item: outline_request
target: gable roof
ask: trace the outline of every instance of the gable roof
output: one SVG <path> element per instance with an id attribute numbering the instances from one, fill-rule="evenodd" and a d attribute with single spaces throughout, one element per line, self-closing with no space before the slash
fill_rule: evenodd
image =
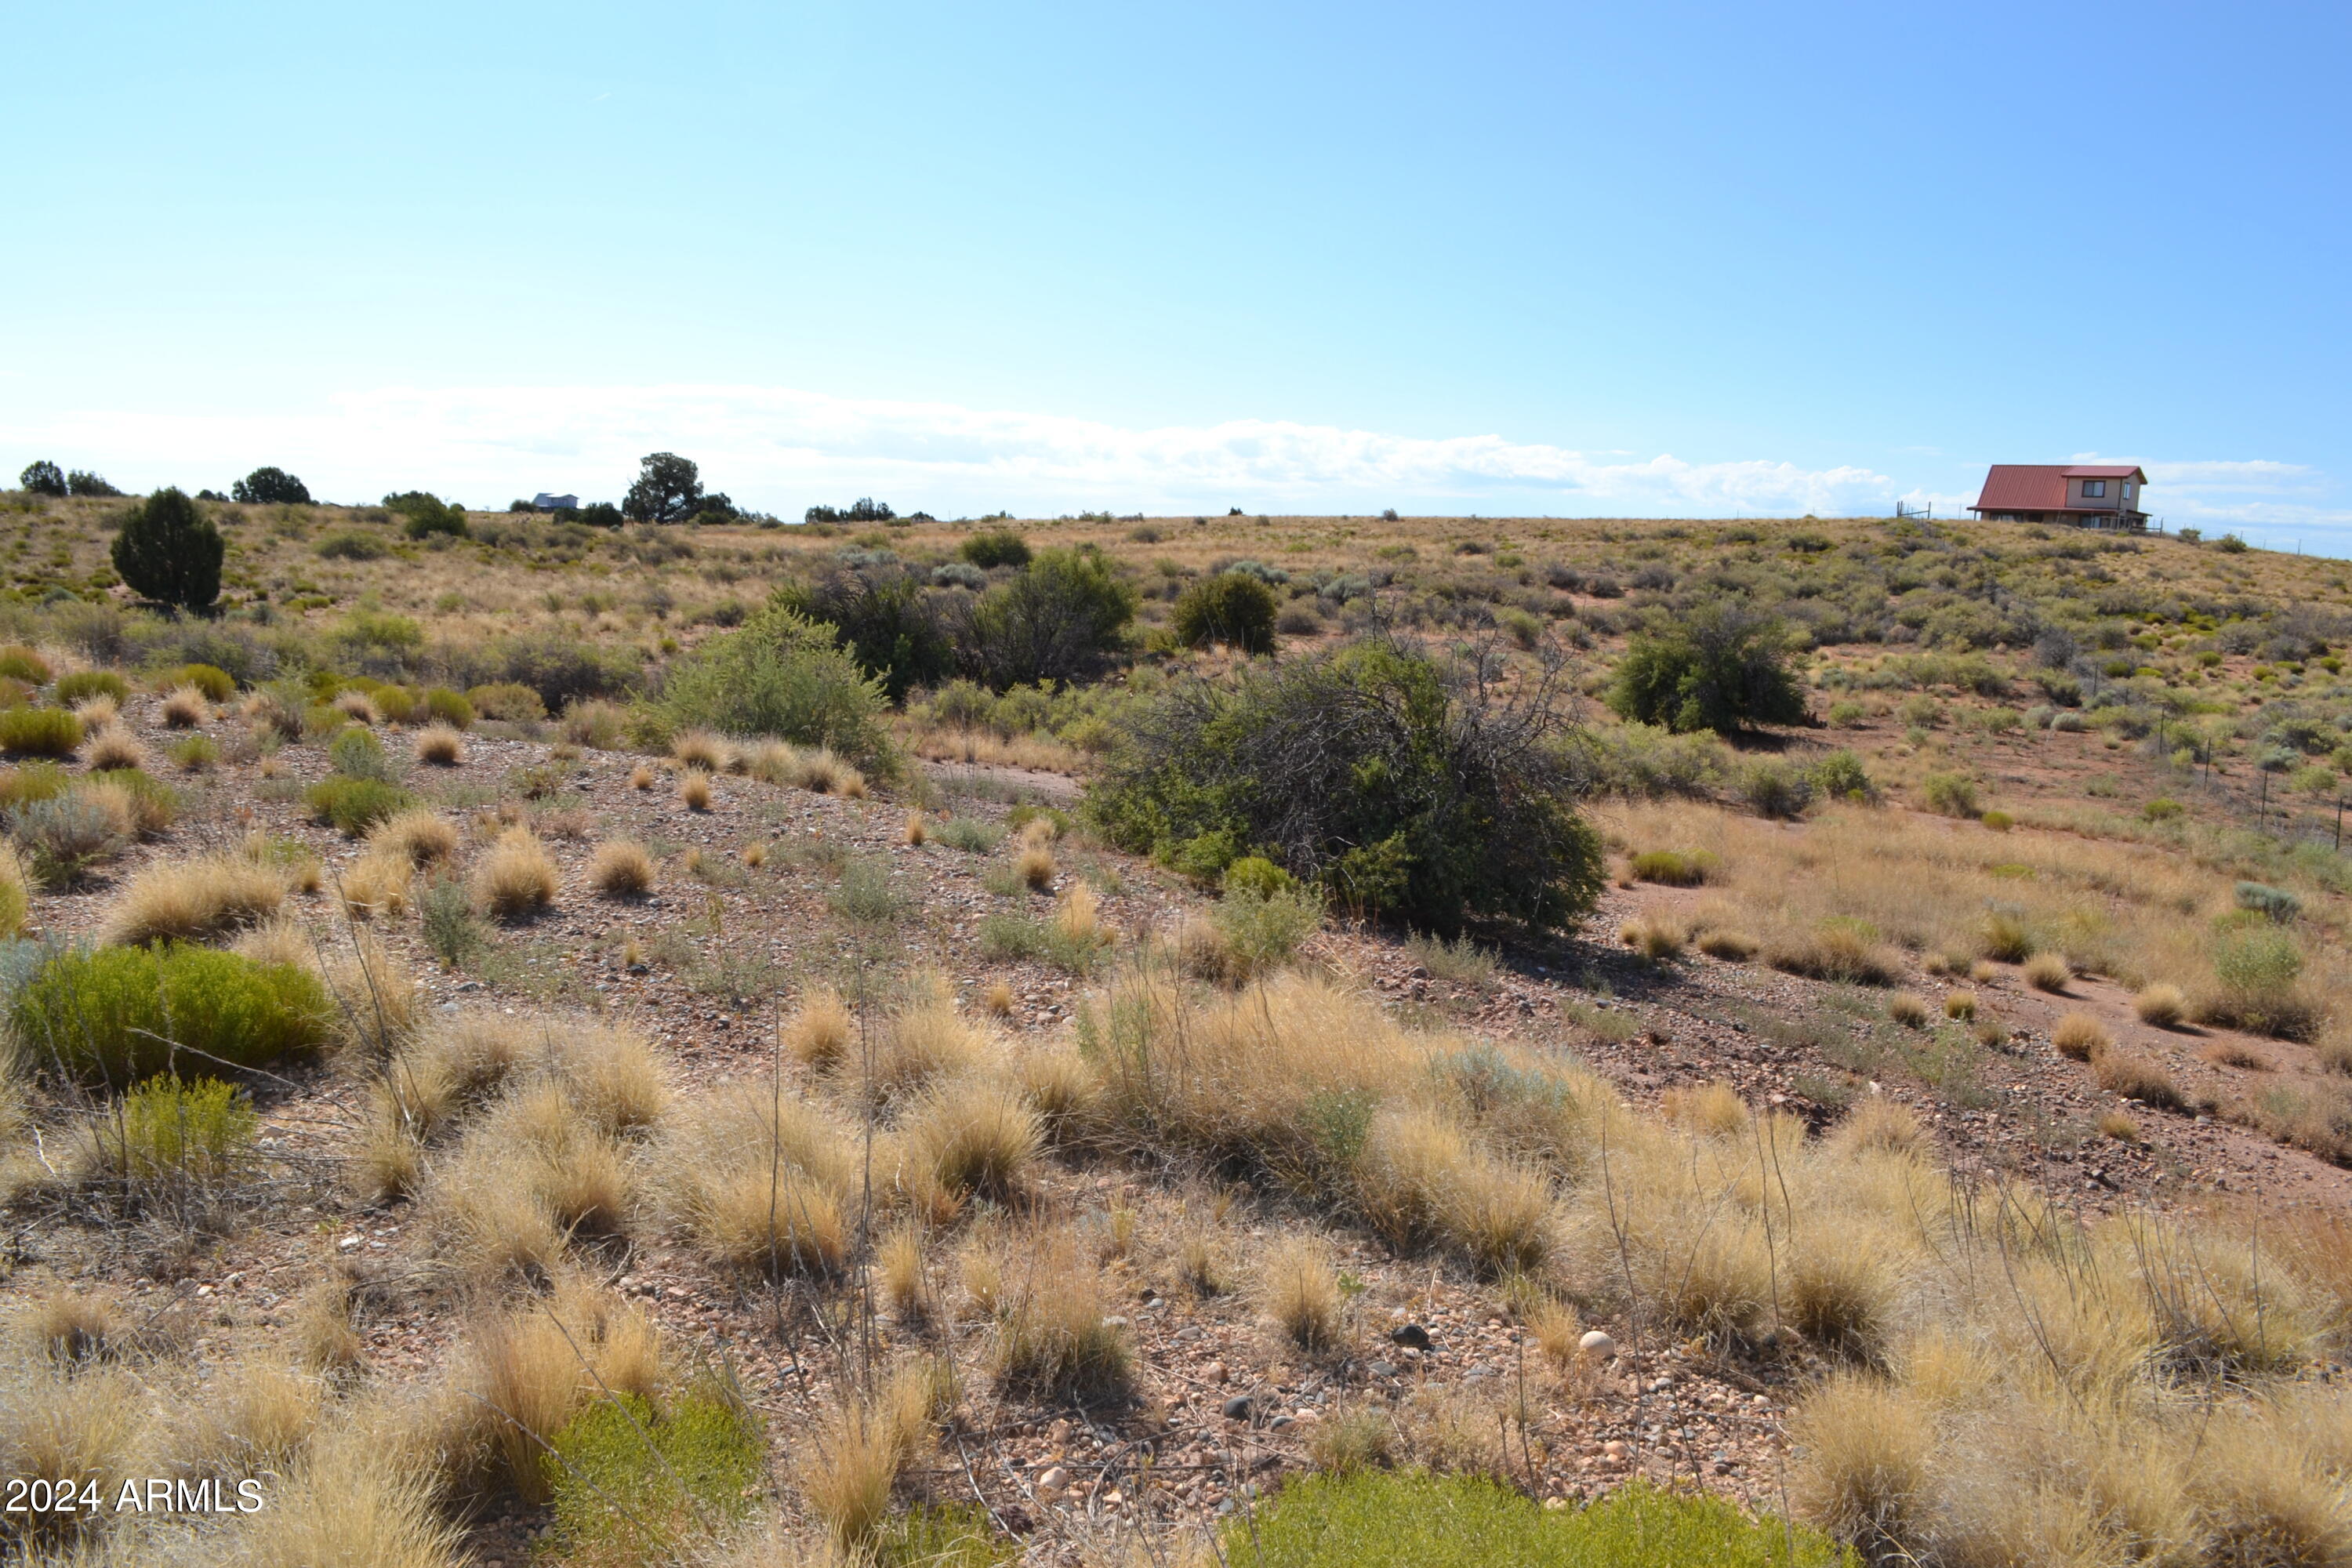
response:
<path id="1" fill-rule="evenodd" d="M 1979 500 L 1970 510 L 2070 510 L 2066 481 L 2070 479 L 2128 479 L 2144 485 L 2146 478 L 2138 467 L 2126 465 L 1991 465 Z"/>

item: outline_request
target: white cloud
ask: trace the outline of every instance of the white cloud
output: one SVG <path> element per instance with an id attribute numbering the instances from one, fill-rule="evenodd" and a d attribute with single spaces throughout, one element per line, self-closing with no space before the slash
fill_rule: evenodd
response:
<path id="1" fill-rule="evenodd" d="M 743 503 L 791 514 L 813 500 L 844 501 L 864 493 L 945 513 L 1009 507 L 1054 511 L 1092 507 L 1182 512 L 1225 506 L 1348 510 L 1435 503 L 1567 514 L 1692 515 L 1873 512 L 1887 506 L 1895 481 L 1860 466 L 1813 469 L 1769 459 L 1696 463 L 1664 454 L 1643 460 L 1485 436 L 1419 437 L 1281 421 L 1237 420 L 1209 426 L 1126 427 L 1081 418 L 925 403 L 843 398 L 784 388 L 730 385 L 402 388 L 332 395 L 323 406 L 288 413 L 166 414 L 89 410 L 0 425 L 9 447 L 100 467 L 122 484 L 215 484 L 266 461 L 299 472 L 319 494 L 353 500 L 409 487 L 432 488 L 484 506 L 543 488 L 617 499 L 644 452 L 668 448 L 696 458 L 707 481 Z"/>

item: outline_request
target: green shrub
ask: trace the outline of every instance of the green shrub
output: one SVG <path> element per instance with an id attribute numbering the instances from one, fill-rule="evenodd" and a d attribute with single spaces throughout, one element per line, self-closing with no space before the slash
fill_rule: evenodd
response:
<path id="1" fill-rule="evenodd" d="M 305 792 L 305 802 L 315 821 L 331 826 L 349 837 L 360 837 L 374 826 L 415 803 L 408 791 L 386 781 L 337 774 L 314 784 Z"/>
<path id="2" fill-rule="evenodd" d="M 11 754 L 59 757 L 70 755 L 81 743 L 84 730 L 78 717 L 63 708 L 16 707 L 0 710 L 0 750 Z"/>
<path id="3" fill-rule="evenodd" d="M 392 782 L 394 777 L 392 762 L 379 739 L 363 726 L 352 726 L 338 733 L 329 746 L 329 760 L 336 773 L 348 778 Z"/>
<path id="4" fill-rule="evenodd" d="M 101 1113 L 93 1129 L 93 1140 L 101 1165 L 114 1176 L 133 1183 L 215 1182 L 234 1174 L 250 1150 L 258 1129 L 258 1117 L 244 1095 L 223 1081 L 207 1076 L 187 1084 L 160 1076 L 134 1087 L 110 1111 Z"/>
<path id="5" fill-rule="evenodd" d="M 476 709 L 463 694 L 445 687 L 434 687 L 424 692 L 423 705 L 430 718 L 460 730 L 469 729 L 477 721 Z"/>
<path id="6" fill-rule="evenodd" d="M 1274 649 L 1276 605 L 1271 590 L 1255 576 L 1231 571 L 1194 581 L 1183 590 L 1174 607 L 1171 622 L 1177 638 L 1192 647 L 1221 643 L 1251 654 L 1269 653 Z"/>
<path id="7" fill-rule="evenodd" d="M 1096 550 L 1045 550 L 1015 575 L 993 585 L 970 605 L 959 631 L 958 653 L 968 673 L 996 690 L 1050 680 L 1072 682 L 1097 678 L 1124 651 L 1126 631 L 1140 603 L 1137 593 Z"/>
<path id="8" fill-rule="evenodd" d="M 1101 954 L 1100 942 L 1074 936 L 1054 922 L 1024 914 L 1000 911 L 982 916 L 977 933 L 982 957 L 996 962 L 1030 961 L 1048 963 L 1076 976 L 1091 973 Z"/>
<path id="9" fill-rule="evenodd" d="M 1997 832 L 2007 832 L 2013 827 L 2015 819 L 2009 812 L 1992 808 L 1982 813 L 1979 821 L 1985 827 Z"/>
<path id="10" fill-rule="evenodd" d="M 191 945 L 166 943 L 151 947 L 60 952 L 19 986 L 9 1008 L 10 1033 L 20 1063 L 122 1085 L 162 1074 L 203 1072 L 252 1066 L 317 1049 L 327 1040 L 334 1022 L 334 1005 L 317 976 L 295 966 L 257 963 L 233 953 Z"/>
<path id="11" fill-rule="evenodd" d="M 2305 959 L 2295 936 L 2264 917 L 2251 921 L 2242 914 L 2223 924 L 2214 942 L 2210 957 L 2219 989 L 2199 1000 L 2198 1020 L 2292 1039 L 2307 1039 L 2315 1035 L 2323 1020 L 2321 1010 L 2298 984 Z"/>
<path id="12" fill-rule="evenodd" d="M 664 1411 L 636 1394 L 620 1394 L 595 1401 L 557 1432 L 543 1460 L 553 1515 L 553 1545 L 565 1560 L 609 1563 L 671 1561 L 680 1543 L 738 1522 L 751 1511 L 753 1490 L 766 1475 L 766 1445 L 756 1415 L 722 1395 L 698 1392 L 677 1395 Z"/>
<path id="13" fill-rule="evenodd" d="M 830 629 L 773 603 L 737 630 L 713 638 L 669 671 L 655 712 L 667 732 L 700 727 L 730 734 L 775 736 L 804 746 L 824 745 L 873 771 L 887 771 L 893 755 L 881 719 L 887 699 L 880 683 L 865 675 L 850 654 L 835 646 Z"/>
<path id="14" fill-rule="evenodd" d="M 121 852 L 126 843 L 116 816 L 80 794 L 68 793 L 54 796 L 32 799 L 8 809 L 8 830 L 25 854 L 29 873 L 44 888 L 55 890 L 76 884 L 98 865 Z"/>
<path id="15" fill-rule="evenodd" d="M 861 925 L 878 926 L 892 925 L 906 914 L 914 901 L 895 885 L 886 858 L 860 857 L 846 863 L 829 900 L 835 912 Z"/>
<path id="16" fill-rule="evenodd" d="M 2143 805 L 2141 814 L 2144 819 L 2151 823 L 2173 820 L 2182 816 L 2185 809 L 2179 802 L 2167 797 L 2158 797 L 2150 800 Z"/>
<path id="17" fill-rule="evenodd" d="M 1209 919 L 1219 932 L 1237 969 L 1244 974 L 1258 974 L 1287 962 L 1301 943 L 1321 927 L 1323 916 L 1321 901 L 1312 891 L 1293 885 L 1262 892 L 1246 884 L 1230 889 L 1209 911 Z"/>
<path id="18" fill-rule="evenodd" d="M 47 684 L 52 678 L 51 667 L 34 650 L 18 644 L 0 647 L 0 677 L 19 681 L 35 688 Z"/>
<path id="19" fill-rule="evenodd" d="M 329 534 L 319 541 L 313 548 L 316 553 L 322 558 L 331 560 L 369 561 L 380 559 L 389 553 L 388 545 L 373 534 L 356 530 L 344 530 Z"/>
<path id="20" fill-rule="evenodd" d="M 189 663 L 167 674 L 166 684 L 170 686 L 195 686 L 210 702 L 225 702 L 234 696 L 237 686 L 235 679 L 225 670 L 209 664 Z"/>
<path id="21" fill-rule="evenodd" d="M 1741 771 L 1738 784 L 1742 800 L 1759 816 L 1773 818 L 1794 818 L 1802 815 L 1811 803 L 1814 784 L 1805 772 L 1779 758 L 1763 758 L 1751 763 Z"/>
<path id="22" fill-rule="evenodd" d="M 2239 881 L 2234 888 L 2234 900 L 2238 908 L 2261 914 L 2276 922 L 2284 923 L 2294 921 L 2301 912 L 2301 900 L 2290 890 L 2252 881 Z"/>
<path id="23" fill-rule="evenodd" d="M 1087 795 L 1087 810 L 1112 841 L 1206 880 L 1261 845 L 1294 873 L 1355 908 L 1385 910 L 1423 928 L 1453 932 L 1471 912 L 1554 925 L 1589 910 L 1603 879 L 1598 836 L 1572 811 L 1573 762 L 1556 745 L 1565 717 L 1540 691 L 1517 693 L 1507 705 L 1490 688 L 1390 638 L 1373 637 L 1275 668 L 1253 667 L 1233 683 L 1180 682 L 1126 719 L 1129 742 L 1113 752 Z"/>
<path id="24" fill-rule="evenodd" d="M 1417 933 L 1407 940 L 1406 949 L 1431 977 L 1450 984 L 1480 989 L 1493 983 L 1500 960 L 1496 949 L 1479 945 L 1465 936 L 1448 941 Z"/>
<path id="25" fill-rule="evenodd" d="M 1732 601 L 1719 600 L 1685 615 L 1659 630 L 1634 635 L 1605 695 L 1609 707 L 1622 717 L 1682 732 L 1708 729 L 1727 735 L 1750 726 L 1800 724 L 1807 715 L 1803 694 L 1786 665 L 1783 633 L 1778 623 Z"/>
<path id="26" fill-rule="evenodd" d="M 931 837 L 951 847 L 969 853 L 982 854 L 992 852 L 1003 837 L 1004 831 L 1002 827 L 974 816 L 958 816 L 936 824 L 931 830 Z"/>
<path id="27" fill-rule="evenodd" d="M 58 678 L 54 693 L 57 701 L 61 707 L 70 708 L 96 696 L 107 696 L 119 703 L 127 702 L 131 689 L 124 677 L 115 671 L 100 669 L 73 672 Z"/>
<path id="28" fill-rule="evenodd" d="M 172 744 L 172 765 L 189 773 L 200 773 L 221 763 L 221 742 L 209 736 L 189 736 Z"/>
<path id="29" fill-rule="evenodd" d="M 1263 856 L 1251 855 L 1236 859 L 1225 868 L 1221 881 L 1221 889 L 1227 894 L 1242 893 L 1265 898 L 1291 889 L 1297 884 L 1290 874 Z"/>
<path id="30" fill-rule="evenodd" d="M 880 681 L 892 703 L 902 702 L 911 689 L 934 685 L 952 672 L 955 653 L 935 605 L 908 569 L 892 564 L 823 571 L 811 582 L 780 590 L 774 600 L 813 622 L 833 626 L 839 640 L 866 673 Z"/>
<path id="31" fill-rule="evenodd" d="M 497 682 L 474 686 L 466 694 L 466 699 L 481 716 L 496 721 L 517 722 L 533 722 L 546 718 L 546 708 L 539 691 L 520 682 Z"/>
<path id="32" fill-rule="evenodd" d="M 1639 852 L 1631 858 L 1631 868 L 1633 877 L 1639 880 L 1676 887 L 1696 886 L 1705 883 L 1719 864 L 1716 857 L 1705 851 L 1688 852 L 1661 849 Z"/>
<path id="33" fill-rule="evenodd" d="M 0 767 L 0 809 L 10 809 L 22 805 L 53 798 L 65 793 L 71 782 L 71 776 L 54 763 L 37 761 L 16 766 Z"/>
<path id="34" fill-rule="evenodd" d="M 1840 749 L 1827 753 L 1814 763 L 1809 773 L 1813 786 L 1825 797 L 1857 804 L 1873 804 L 1880 797 L 1877 786 L 1870 776 L 1861 757 L 1851 750 Z"/>
<path id="35" fill-rule="evenodd" d="M 1250 1519 L 1234 1519 L 1224 1526 L 1224 1554 L 1255 1568 L 1352 1568 L 1373 1563 L 1410 1564 L 1414 1568 L 1852 1568 L 1859 1560 L 1815 1531 L 1769 1520 L 1750 1520 L 1730 1502 L 1633 1483 L 1587 1507 L 1549 1513 L 1533 1500 L 1487 1478 L 1365 1469 L 1295 1480 Z"/>
<path id="36" fill-rule="evenodd" d="M 1857 728 L 1869 717 L 1864 703 L 1847 699 L 1832 704 L 1827 712 L 1827 722 L 1840 728 Z"/>
<path id="37" fill-rule="evenodd" d="M 1928 773 L 1922 782 L 1923 797 L 1930 809 L 1944 815 L 1963 818 L 1978 816 L 1980 813 L 1974 780 L 1959 773 L 1941 772 Z"/>
<path id="38" fill-rule="evenodd" d="M 217 598 L 226 545 L 217 528 L 183 491 L 165 487 L 131 508 L 111 546 L 111 563 L 124 583 L 148 600 L 194 612 L 206 611 Z"/>
<path id="39" fill-rule="evenodd" d="M 1032 552 L 1025 540 L 1014 531 L 1000 529 L 982 531 L 965 538 L 959 548 L 959 553 L 963 560 L 985 571 L 1003 566 L 1024 567 L 1031 563 Z"/>
<path id="40" fill-rule="evenodd" d="M 463 968 L 487 950 L 490 942 L 481 922 L 474 913 L 470 896 L 464 883 L 445 876 L 428 884 L 420 900 L 421 933 L 428 948 L 446 964 Z"/>
<path id="41" fill-rule="evenodd" d="M 467 515 L 461 507 L 443 501 L 430 492 L 408 491 L 385 496 L 382 505 L 404 519 L 403 531 L 409 539 L 421 540 L 436 534 L 462 538 L 471 535 Z"/>

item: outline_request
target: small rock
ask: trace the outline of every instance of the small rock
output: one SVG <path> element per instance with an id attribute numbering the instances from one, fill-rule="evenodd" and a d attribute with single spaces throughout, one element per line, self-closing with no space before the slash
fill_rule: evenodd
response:
<path id="1" fill-rule="evenodd" d="M 1068 1470 L 1064 1467 L 1056 1465 L 1049 1468 L 1039 1477 L 1035 1488 L 1038 1496 L 1045 1500 L 1051 1500 L 1067 1489 L 1070 1478 Z"/>
<path id="2" fill-rule="evenodd" d="M 1203 1370 L 1202 1374 L 1205 1380 L 1214 1384 L 1222 1384 L 1228 1380 L 1229 1373 L 1225 1363 L 1221 1361 L 1216 1361 L 1209 1363 Z"/>
<path id="3" fill-rule="evenodd" d="M 1244 1394 L 1227 1399 L 1221 1407 L 1222 1413 L 1228 1420 L 1245 1420 L 1249 1418 L 1252 1409 L 1252 1399 Z"/>
<path id="4" fill-rule="evenodd" d="M 1597 1329 L 1584 1332 L 1580 1341 L 1579 1348 L 1581 1354 L 1595 1360 L 1608 1360 L 1616 1357 L 1617 1349 L 1613 1337 L 1605 1331 Z"/>
<path id="5" fill-rule="evenodd" d="M 1392 1363 L 1383 1361 L 1374 1361 L 1369 1364 L 1368 1370 L 1373 1376 L 1383 1379 L 1393 1378 L 1398 1371 Z"/>
<path id="6" fill-rule="evenodd" d="M 1390 1331 L 1389 1338 L 1400 1346 L 1425 1352 L 1431 1348 L 1432 1340 L 1426 1329 L 1418 1323 L 1408 1322 Z"/>

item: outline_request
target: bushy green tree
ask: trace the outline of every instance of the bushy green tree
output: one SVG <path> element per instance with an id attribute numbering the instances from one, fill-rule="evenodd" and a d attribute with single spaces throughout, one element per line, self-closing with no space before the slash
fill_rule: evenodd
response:
<path id="1" fill-rule="evenodd" d="M 696 463 L 672 453 L 657 452 L 641 458 L 641 473 L 625 495 L 621 510 L 631 521 L 656 524 L 677 522 L 697 514 L 705 497 Z"/>
<path id="2" fill-rule="evenodd" d="M 1126 630 L 1139 608 L 1139 595 L 1098 551 L 1084 548 L 1041 551 L 1023 571 L 988 589 L 969 605 L 956 637 L 960 660 L 968 673 L 997 690 L 1049 680 L 1076 681 L 1097 678 L 1124 649 Z"/>
<path id="3" fill-rule="evenodd" d="M 881 681 L 892 703 L 903 702 L 910 689 L 935 685 L 953 671 L 954 651 L 936 605 L 918 577 L 903 566 L 883 564 L 822 572 L 810 581 L 781 589 L 775 600 L 811 620 L 829 624 L 867 673 Z"/>
<path id="4" fill-rule="evenodd" d="M 262 504 L 311 504 L 312 497 L 301 480 L 279 468 L 265 465 L 232 485 L 232 499 L 238 503 Z"/>
<path id="5" fill-rule="evenodd" d="M 1451 933 L 1472 913 L 1556 926 L 1591 910 L 1603 878 L 1599 838 L 1572 809 L 1567 756 L 1556 742 L 1565 723 L 1559 669 L 1502 693 L 1473 664 L 1449 665 L 1383 636 L 1294 663 L 1249 670 L 1233 683 L 1179 683 L 1142 711 L 1087 795 L 1088 812 L 1114 842 L 1208 880 L 1247 855 L 1263 855 L 1345 902 Z"/>
<path id="6" fill-rule="evenodd" d="M 121 497 L 123 492 L 102 477 L 93 472 L 76 469 L 67 475 L 68 490 L 72 496 L 102 499 Z"/>
<path id="7" fill-rule="evenodd" d="M 959 547 L 959 552 L 964 561 L 983 570 L 1004 566 L 1025 566 L 1031 562 L 1032 552 L 1024 538 L 1008 528 L 984 531 L 967 537 Z"/>
<path id="8" fill-rule="evenodd" d="M 111 558 L 116 572 L 131 589 L 150 600 L 200 614 L 211 608 L 218 595 L 225 542 L 215 525 L 177 488 L 164 488 L 131 508 L 112 546 Z"/>
<path id="9" fill-rule="evenodd" d="M 1787 666 L 1784 637 L 1779 622 L 1729 601 L 1719 601 L 1633 637 L 1607 692 L 1608 705 L 1622 717 L 1683 733 L 1706 729 L 1727 735 L 1752 726 L 1798 724 L 1806 718 L 1805 698 Z"/>
<path id="10" fill-rule="evenodd" d="M 671 729 L 707 728 L 735 735 L 772 735 L 803 745 L 825 745 L 867 767 L 889 767 L 893 754 L 880 718 L 887 699 L 881 683 L 866 676 L 847 651 L 836 647 L 832 627 L 809 620 L 783 604 L 771 604 L 736 631 L 713 638 L 667 674 L 655 712 Z"/>
<path id="11" fill-rule="evenodd" d="M 470 528 L 464 510 L 453 502 L 445 502 L 432 493 L 414 490 L 384 496 L 383 505 L 404 519 L 404 532 L 411 539 L 421 539 L 438 533 L 459 537 L 470 536 Z"/>
<path id="12" fill-rule="evenodd" d="M 20 488 L 28 492 L 53 498 L 63 498 L 68 494 L 68 482 L 65 472 L 53 461 L 43 459 L 31 462 L 20 474 Z"/>
<path id="13" fill-rule="evenodd" d="M 1172 624 L 1176 636 L 1188 646 L 1226 645 L 1252 654 L 1270 653 L 1274 648 L 1276 605 L 1271 589 L 1255 576 L 1234 571 L 1198 580 L 1187 586 L 1174 607 Z"/>

